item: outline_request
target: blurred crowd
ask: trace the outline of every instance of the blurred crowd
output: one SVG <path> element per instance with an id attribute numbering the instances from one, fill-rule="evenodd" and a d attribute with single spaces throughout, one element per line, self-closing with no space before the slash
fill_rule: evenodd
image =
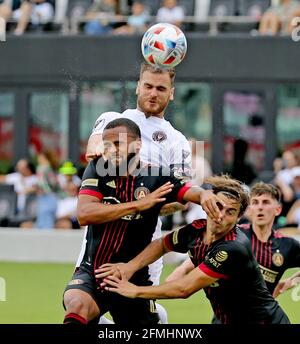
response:
<path id="1" fill-rule="evenodd" d="M 81 182 L 77 169 L 71 161 L 66 161 L 59 167 L 52 151 L 39 152 L 37 156 L 35 165 L 26 159 L 22 159 L 17 162 L 14 172 L 4 175 L 0 175 L 0 194 L 8 191 L 2 185 L 13 185 L 16 196 L 16 208 L 11 217 L 3 217 L 1 221 L 1 226 L 46 229 L 79 229 L 80 227 L 77 221 L 77 198 L 78 192 Z M 11 198 L 11 192 L 6 196 Z M 11 207 L 13 207 L 13 202 L 11 202 Z"/>
<path id="2" fill-rule="evenodd" d="M 50 149 L 38 153 L 34 164 L 26 158 L 18 161 L 13 172 L 5 175 L 0 175 L 0 198 L 1 208 L 5 209 L 2 202 L 7 198 L 10 208 L 14 202 L 9 199 L 11 192 L 4 186 L 11 185 L 16 195 L 14 212 L 11 208 L 8 216 L 0 213 L 0 226 L 45 229 L 81 229 L 77 219 L 77 197 L 81 182 L 81 176 L 84 167 L 77 169 L 72 162 L 68 160 L 59 165 L 56 159 L 56 155 Z M 276 218 L 275 227 L 280 228 L 292 227 L 300 229 L 300 159 L 294 150 L 287 150 L 275 159 L 273 165 L 273 171 L 264 171 L 258 174 L 248 160 L 248 143 L 242 139 L 236 139 L 234 145 L 233 160 L 231 166 L 225 172 L 244 183 L 245 187 L 250 187 L 258 181 L 270 183 L 277 186 L 281 192 L 283 209 L 280 215 Z M 205 158 L 203 146 L 199 148 L 196 138 L 189 138 L 192 150 L 193 182 L 201 186 L 205 179 L 213 174 L 209 161 Z M 200 217 L 205 218 L 205 214 L 200 206 L 188 203 L 184 210 L 161 218 L 163 223 L 163 230 L 170 230 L 176 226 L 184 225 Z"/>
<path id="3" fill-rule="evenodd" d="M 0 0 L 0 16 L 7 21 L 7 30 L 17 35 L 21 35 L 27 32 L 54 31 L 75 33 L 80 32 L 90 35 L 117 34 L 130 34 L 143 33 L 151 25 L 157 22 L 165 22 L 172 23 L 186 30 L 195 31 L 204 29 L 202 23 L 213 17 L 217 17 L 218 21 L 222 24 L 222 17 L 227 19 L 218 29 L 219 31 L 230 30 L 230 22 L 229 17 L 239 16 L 245 18 L 247 31 L 263 35 L 290 34 L 299 23 L 293 19 L 299 17 L 300 11 L 300 5 L 299 0 L 165 0 Z M 232 29 L 237 30 L 239 22 L 233 21 L 235 25 Z M 239 28 L 243 30 L 243 25 Z"/>

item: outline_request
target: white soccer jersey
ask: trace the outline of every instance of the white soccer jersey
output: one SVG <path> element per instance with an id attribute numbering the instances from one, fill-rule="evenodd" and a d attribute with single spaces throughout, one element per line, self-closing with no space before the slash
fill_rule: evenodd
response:
<path id="1" fill-rule="evenodd" d="M 116 112 L 106 112 L 100 115 L 96 121 L 91 135 L 102 134 L 105 127 L 109 122 L 118 118 L 127 118 L 135 122 L 139 127 L 141 131 L 142 142 L 142 146 L 140 154 L 142 161 L 152 164 L 171 168 L 181 174 L 190 174 L 192 166 L 190 146 L 185 136 L 173 127 L 171 123 L 162 118 L 151 116 L 147 118 L 144 113 L 136 109 L 128 109 L 121 114 Z M 161 258 L 149 266 L 149 270 L 150 278 L 154 285 L 158 285 L 163 265 L 163 260 Z M 154 240 L 162 236 L 161 229 L 162 224 L 159 218 L 158 222 L 152 238 Z M 85 247 L 86 242 L 84 241 L 82 246 L 82 250 L 78 260 L 76 266 L 80 265 Z"/>
<path id="2" fill-rule="evenodd" d="M 139 127 L 141 131 L 142 141 L 142 146 L 140 154 L 142 161 L 156 165 L 168 167 L 181 166 L 183 163 L 186 169 L 191 169 L 191 153 L 190 146 L 185 136 L 173 127 L 169 122 L 162 118 L 151 116 L 147 118 L 144 113 L 136 109 L 128 109 L 121 114 L 114 112 L 107 112 L 102 114 L 96 121 L 92 134 L 102 134 L 103 130 L 108 123 L 117 118 L 128 118 L 135 122 Z"/>

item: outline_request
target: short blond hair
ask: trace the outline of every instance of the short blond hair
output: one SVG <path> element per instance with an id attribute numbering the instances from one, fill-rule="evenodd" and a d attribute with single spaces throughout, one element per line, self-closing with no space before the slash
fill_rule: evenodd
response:
<path id="1" fill-rule="evenodd" d="M 155 74 L 161 74 L 168 73 L 170 77 L 172 87 L 174 86 L 175 78 L 175 70 L 174 68 L 164 69 L 157 67 L 145 62 L 143 62 L 141 63 L 140 72 L 140 79 L 141 79 L 144 72 L 147 71 L 148 71 Z"/>

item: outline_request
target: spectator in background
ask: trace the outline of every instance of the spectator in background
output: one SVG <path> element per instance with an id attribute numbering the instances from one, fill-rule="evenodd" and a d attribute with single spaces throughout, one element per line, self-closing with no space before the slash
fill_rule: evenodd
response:
<path id="1" fill-rule="evenodd" d="M 84 32 L 89 35 L 100 35 L 110 33 L 113 29 L 114 22 L 115 20 L 115 16 L 119 13 L 118 8 L 118 0 L 94 0 L 94 2 L 90 8 L 87 11 L 85 18 L 88 22 L 86 24 L 84 28 Z"/>
<path id="2" fill-rule="evenodd" d="M 287 150 L 282 154 L 282 159 L 277 159 L 277 171 L 281 164 L 281 170 L 279 170 L 274 179 L 274 183 L 280 190 L 282 194 L 282 203 L 283 207 L 281 215 L 284 219 L 295 200 L 293 188 L 294 176 L 294 170 L 298 165 L 298 159 L 294 152 Z"/>
<path id="3" fill-rule="evenodd" d="M 55 224 L 57 206 L 59 187 L 58 179 L 55 171 L 56 171 L 58 165 L 55 159 L 54 153 L 51 151 L 46 151 L 38 154 L 38 164 L 37 169 L 38 183 L 38 187 L 37 214 L 36 227 L 40 229 L 53 229 Z"/>
<path id="4" fill-rule="evenodd" d="M 292 23 L 292 18 L 300 16 L 300 6 L 299 1 L 293 0 L 280 0 L 278 5 L 270 7 L 263 15 L 260 22 L 259 28 L 259 32 L 262 34 L 274 35 L 280 32 L 284 34 L 291 34 L 295 27 Z"/>
<path id="5" fill-rule="evenodd" d="M 122 34 L 127 34 L 142 33 L 146 31 L 147 27 L 147 25 L 150 19 L 149 14 L 146 10 L 144 4 L 139 1 L 135 1 L 132 6 L 132 13 L 128 18 L 127 24 L 115 29 L 113 33 Z"/>
<path id="6" fill-rule="evenodd" d="M 19 9 L 21 4 L 21 0 L 3 0 L 0 4 L 0 17 L 2 18 L 7 22 L 12 19 L 12 15 L 15 10 Z"/>
<path id="7" fill-rule="evenodd" d="M 17 208 L 18 212 L 22 212 L 24 209 L 26 200 L 26 196 L 31 193 L 35 193 L 37 189 L 37 177 L 35 174 L 35 169 L 32 163 L 31 163 L 26 159 L 22 159 L 17 162 L 16 167 L 16 172 L 5 175 L 0 175 L 0 182 L 2 183 L 14 185 L 14 189 L 18 196 L 17 204 Z"/>
<path id="8" fill-rule="evenodd" d="M 298 166 L 298 158 L 294 152 L 289 150 L 283 151 L 282 158 L 277 163 L 279 166 L 281 161 L 281 169 L 277 166 L 277 170 L 279 169 L 277 176 L 278 177 L 287 185 L 291 184 L 293 179 L 293 173 L 292 171 L 294 167 Z"/>
<path id="9" fill-rule="evenodd" d="M 233 164 L 231 169 L 229 172 L 234 179 L 237 179 L 247 185 L 250 185 L 252 181 L 256 178 L 256 175 L 254 171 L 252 166 L 248 163 L 246 161 L 246 157 L 248 150 L 248 144 L 245 140 L 241 139 L 237 139 L 234 143 L 234 153 Z"/>
<path id="10" fill-rule="evenodd" d="M 159 8 L 158 12 L 157 13 L 156 20 L 159 24 L 159 22 L 170 23 L 175 25 L 179 27 L 181 27 L 182 24 L 185 16 L 183 8 L 181 6 L 177 6 L 177 1 L 175 0 L 164 0 L 163 2 L 163 6 Z"/>
<path id="11" fill-rule="evenodd" d="M 56 219 L 55 228 L 60 229 L 79 229 L 80 226 L 77 220 L 77 213 L 78 191 L 79 187 L 71 181 L 68 181 L 65 186 L 65 190 L 66 196 L 58 201 L 57 206 L 56 215 Z"/>
<path id="12" fill-rule="evenodd" d="M 30 21 L 34 25 L 41 24 L 45 24 L 49 22 L 53 19 L 54 13 L 54 0 L 5 0 L 3 4 L 0 7 L 0 15 L 7 21 L 11 19 L 17 21 L 17 26 L 14 32 L 17 35 L 22 35 L 26 30 Z"/>
<path id="13" fill-rule="evenodd" d="M 68 188 L 68 183 L 72 182 L 75 186 L 79 187 L 81 183 L 81 179 L 76 175 L 77 171 L 76 167 L 75 167 L 71 161 L 65 161 L 59 169 L 58 181 L 61 190 L 64 191 Z"/>

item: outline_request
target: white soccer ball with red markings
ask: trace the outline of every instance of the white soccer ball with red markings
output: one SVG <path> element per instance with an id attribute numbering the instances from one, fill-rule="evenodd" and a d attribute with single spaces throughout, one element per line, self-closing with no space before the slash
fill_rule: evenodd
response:
<path id="1" fill-rule="evenodd" d="M 177 26 L 167 23 L 159 23 L 150 27 L 144 34 L 141 44 L 142 53 L 147 63 L 160 68 L 172 68 L 178 65 L 184 58 L 186 54 L 187 50 L 187 43 L 186 38 L 184 34 Z"/>

